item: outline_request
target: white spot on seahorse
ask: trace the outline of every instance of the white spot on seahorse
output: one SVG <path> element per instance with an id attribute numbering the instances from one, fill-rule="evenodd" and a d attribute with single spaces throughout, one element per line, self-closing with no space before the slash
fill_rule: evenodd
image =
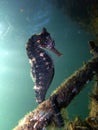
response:
<path id="1" fill-rule="evenodd" d="M 34 58 L 32 58 L 31 61 L 34 62 L 37 60 Z"/>
<path id="2" fill-rule="evenodd" d="M 44 53 L 41 52 L 40 55 L 42 58 L 44 55 Z"/>
<path id="3" fill-rule="evenodd" d="M 43 89 L 42 86 L 34 86 L 33 89 L 35 90 L 39 90 Z"/>
<path id="4" fill-rule="evenodd" d="M 44 56 L 43 58 L 44 62 L 46 59 Z"/>
<path id="5" fill-rule="evenodd" d="M 40 81 L 39 84 L 40 85 L 43 83 Z"/>
<path id="6" fill-rule="evenodd" d="M 30 59 L 29 58 L 29 63 L 30 63 L 32 67 L 34 62 L 35 63 L 36 63 L 36 59 L 34 58 Z"/>
<path id="7" fill-rule="evenodd" d="M 49 63 L 50 62 L 46 62 L 45 65 L 48 65 Z"/>
<path id="8" fill-rule="evenodd" d="M 39 79 L 42 79 L 44 77 L 39 77 Z"/>
<path id="9" fill-rule="evenodd" d="M 35 68 L 38 68 L 40 66 L 36 65 Z"/>
<path id="10" fill-rule="evenodd" d="M 49 70 L 51 68 L 49 66 L 45 69 Z"/>

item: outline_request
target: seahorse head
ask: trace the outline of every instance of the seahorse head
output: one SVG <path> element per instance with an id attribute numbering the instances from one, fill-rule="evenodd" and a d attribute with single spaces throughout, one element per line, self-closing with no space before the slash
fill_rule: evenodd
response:
<path id="1" fill-rule="evenodd" d="M 43 28 L 41 33 L 39 35 L 40 38 L 37 40 L 39 41 L 37 41 L 40 46 L 40 47 L 48 49 L 55 53 L 56 55 L 61 56 L 62 55 L 55 47 L 55 42 L 52 38 L 50 34 L 51 33 L 48 33 L 46 28 Z"/>

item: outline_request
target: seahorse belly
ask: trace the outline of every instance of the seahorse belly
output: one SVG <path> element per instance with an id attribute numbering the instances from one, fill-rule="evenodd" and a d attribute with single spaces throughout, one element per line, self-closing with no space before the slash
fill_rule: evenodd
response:
<path id="1" fill-rule="evenodd" d="M 36 100 L 39 104 L 40 103 L 45 100 L 45 96 L 48 89 L 53 78 L 54 74 L 54 66 L 51 58 L 44 50 L 40 50 L 39 53 L 36 54 L 35 52 L 35 54 L 32 58 L 31 60 L 30 58 L 31 68 L 31 73 L 33 77 L 34 81 L 35 79 L 35 84 L 34 88 L 36 95 Z"/>

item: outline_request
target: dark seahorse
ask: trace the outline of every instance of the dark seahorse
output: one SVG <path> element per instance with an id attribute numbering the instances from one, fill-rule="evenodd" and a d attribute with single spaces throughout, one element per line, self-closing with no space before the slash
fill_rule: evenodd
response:
<path id="1" fill-rule="evenodd" d="M 53 62 L 51 58 L 48 54 L 44 48 L 45 48 L 52 51 L 53 52 L 57 55 L 59 56 L 63 55 L 55 48 L 55 43 L 53 39 L 52 39 L 50 35 L 47 31 L 46 28 L 43 28 L 41 33 L 40 34 L 36 34 L 32 35 L 30 39 L 28 41 L 26 45 L 26 49 L 27 55 L 29 59 L 31 66 L 31 73 L 35 83 L 34 89 L 36 94 L 36 102 L 40 103 L 44 101 L 45 100 L 45 96 L 48 89 L 53 79 L 54 75 L 54 67 Z"/>

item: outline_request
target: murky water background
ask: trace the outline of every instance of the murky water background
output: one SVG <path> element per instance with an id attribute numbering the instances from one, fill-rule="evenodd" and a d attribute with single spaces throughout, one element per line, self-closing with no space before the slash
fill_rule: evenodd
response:
<path id="1" fill-rule="evenodd" d="M 82 66 L 83 62 L 88 60 L 91 56 L 89 53 L 88 40 L 92 40 L 92 36 L 88 33 L 83 30 L 78 24 L 73 21 L 58 8 L 53 3 L 46 0 L 24 0 L 19 1 L 15 0 L 0 0 L 0 130 L 11 130 L 24 115 L 35 108 L 37 105 L 35 102 L 35 96 L 34 92 L 32 88 L 34 84 L 30 76 L 30 67 L 26 53 L 25 49 L 25 45 L 28 39 L 32 34 L 41 32 L 42 27 L 46 27 L 52 36 L 55 40 L 56 46 L 59 50 L 64 55 L 60 58 L 51 53 L 50 54 L 53 59 L 55 66 L 55 76 L 53 81 L 48 91 L 47 98 L 57 86 L 66 78 L 70 76 L 77 69 Z M 68 111 L 71 119 L 76 115 L 80 115 L 83 119 L 88 113 L 88 95 L 90 92 L 91 87 L 86 87 L 72 102 L 68 107 Z M 90 84 L 87 85 L 90 86 Z"/>

